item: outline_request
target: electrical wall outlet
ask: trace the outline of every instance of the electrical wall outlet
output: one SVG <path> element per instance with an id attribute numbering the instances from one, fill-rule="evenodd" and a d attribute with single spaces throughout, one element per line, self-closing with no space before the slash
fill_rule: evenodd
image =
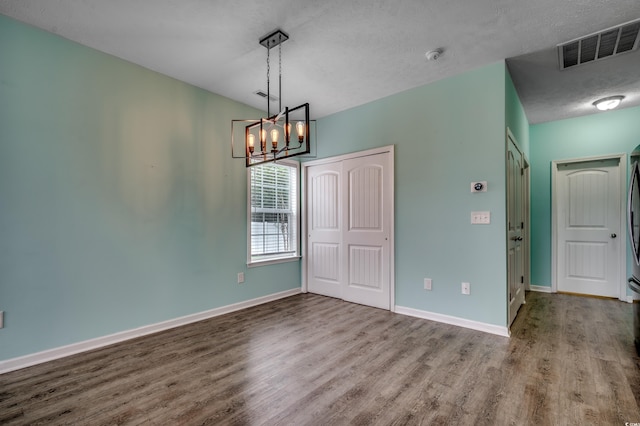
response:
<path id="1" fill-rule="evenodd" d="M 427 290 L 432 290 L 432 279 L 428 278 L 424 278 L 424 289 Z"/>
<path id="2" fill-rule="evenodd" d="M 0 311 L 0 329 L 4 328 L 4 311 Z"/>
<path id="3" fill-rule="evenodd" d="M 466 295 L 470 295 L 470 283 L 466 282 L 462 282 L 461 286 L 461 290 L 462 294 Z"/>
<path id="4" fill-rule="evenodd" d="M 237 274 L 237 282 L 238 284 L 246 282 L 245 281 L 245 277 L 243 272 L 241 272 Z"/>

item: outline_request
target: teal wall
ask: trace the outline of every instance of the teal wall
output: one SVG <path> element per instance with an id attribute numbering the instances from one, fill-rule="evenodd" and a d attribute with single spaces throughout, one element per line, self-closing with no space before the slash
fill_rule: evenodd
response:
<path id="1" fill-rule="evenodd" d="M 530 149 L 531 165 L 531 283 L 537 285 L 550 287 L 552 282 L 551 261 L 551 235 L 552 230 L 551 217 L 551 161 L 558 160 L 623 153 L 629 154 L 640 142 L 640 107 L 636 107 L 593 114 L 588 116 L 534 125 L 530 129 L 531 145 Z M 631 267 L 630 260 L 627 268 Z"/>
<path id="2" fill-rule="evenodd" d="M 520 100 L 509 72 L 507 70 L 505 81 L 505 116 L 506 124 L 516 139 L 518 145 L 528 160 L 530 153 L 530 143 L 529 126 L 523 106 Z"/>
<path id="3" fill-rule="evenodd" d="M 318 121 L 318 157 L 322 158 L 391 144 L 395 145 L 395 233 L 396 305 L 503 326 L 506 326 L 505 175 L 505 64 L 501 62 L 326 117 Z M 470 225 L 470 211 L 491 210 L 491 225 Z M 487 180 L 489 189 L 487 193 L 470 193 L 470 183 L 475 180 Z M 471 296 L 461 295 L 462 281 L 471 282 Z M 425 291 L 422 284 L 425 277 L 433 278 L 433 291 Z"/>
<path id="4" fill-rule="evenodd" d="M 0 330 L 0 361 L 290 289 L 300 287 L 300 262 L 246 269 L 246 171 L 243 161 L 230 159 L 230 121 L 253 116 L 258 112 L 248 107 L 0 16 L 0 310 L 5 310 L 5 328 Z M 236 285 L 236 273 L 246 272 L 246 284 Z"/>

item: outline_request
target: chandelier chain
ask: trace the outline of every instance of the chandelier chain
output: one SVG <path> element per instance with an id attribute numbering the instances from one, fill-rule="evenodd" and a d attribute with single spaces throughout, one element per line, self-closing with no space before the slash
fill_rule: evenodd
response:
<path id="1" fill-rule="evenodd" d="M 271 48 L 267 47 L 267 108 L 267 117 L 270 117 L 270 49 Z"/>
<path id="2" fill-rule="evenodd" d="M 279 109 L 278 113 L 282 111 L 282 63 L 281 56 L 282 44 L 278 44 L 279 52 L 279 84 Z"/>

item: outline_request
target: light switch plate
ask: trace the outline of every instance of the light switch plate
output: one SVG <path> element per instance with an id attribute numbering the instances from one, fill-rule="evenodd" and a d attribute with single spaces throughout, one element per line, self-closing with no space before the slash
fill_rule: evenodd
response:
<path id="1" fill-rule="evenodd" d="M 490 224 L 490 212 L 488 211 L 479 211 L 475 212 L 471 212 L 471 224 Z"/>

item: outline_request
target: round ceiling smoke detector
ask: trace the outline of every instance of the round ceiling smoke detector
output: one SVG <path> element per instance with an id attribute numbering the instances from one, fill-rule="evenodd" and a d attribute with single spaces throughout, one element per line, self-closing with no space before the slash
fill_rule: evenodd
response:
<path id="1" fill-rule="evenodd" d="M 442 54 L 443 53 L 443 49 L 439 48 L 437 49 L 426 52 L 425 57 L 430 61 L 434 61 L 438 59 Z"/>

